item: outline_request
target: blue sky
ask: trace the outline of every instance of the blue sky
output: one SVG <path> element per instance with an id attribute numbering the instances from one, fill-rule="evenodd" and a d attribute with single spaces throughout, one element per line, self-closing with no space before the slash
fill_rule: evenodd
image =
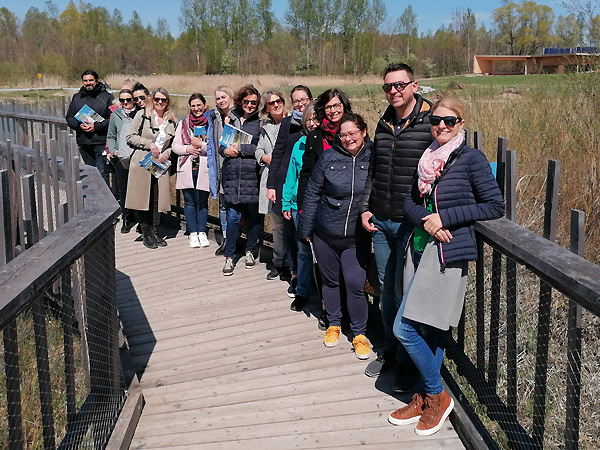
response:
<path id="1" fill-rule="evenodd" d="M 449 24 L 452 12 L 458 9 L 470 8 L 475 13 L 479 26 L 483 23 L 489 28 L 492 24 L 491 14 L 493 10 L 501 6 L 500 0 L 464 0 L 455 2 L 450 0 L 426 0 L 412 1 L 384 0 L 388 11 L 387 24 L 383 27 L 385 31 L 392 26 L 396 19 L 403 12 L 407 5 L 411 4 L 416 13 L 419 27 L 419 33 L 425 33 L 430 30 L 435 31 L 441 26 Z M 131 17 L 131 13 L 136 9 L 145 25 L 150 24 L 154 25 L 159 18 L 166 19 L 174 36 L 178 36 L 180 32 L 178 17 L 180 12 L 180 1 L 148 0 L 141 2 L 137 1 L 107 0 L 90 0 L 86 2 L 96 6 L 103 6 L 111 11 L 116 8 L 120 10 L 126 23 Z M 17 15 L 18 19 L 23 19 L 28 9 L 33 6 L 43 10 L 45 6 L 45 1 L 3 0 L 0 5 L 5 7 Z M 283 21 L 283 17 L 288 5 L 288 1 L 272 0 L 273 10 L 279 20 Z M 548 5 L 554 10 L 556 19 L 559 15 L 567 15 L 568 11 L 559 6 L 560 1 L 536 1 L 536 3 Z M 63 12 L 69 1 L 67 0 L 54 0 L 54 4 L 58 6 L 59 12 Z M 161 16 L 157 15 L 157 11 L 161 11 Z M 169 9 L 167 5 L 173 5 Z"/>

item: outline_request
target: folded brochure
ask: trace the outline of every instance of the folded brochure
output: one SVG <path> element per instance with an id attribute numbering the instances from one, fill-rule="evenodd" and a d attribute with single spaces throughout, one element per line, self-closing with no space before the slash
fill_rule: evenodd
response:
<path id="1" fill-rule="evenodd" d="M 219 142 L 220 146 L 228 147 L 235 143 L 240 144 L 250 144 L 252 140 L 253 136 L 250 134 L 232 126 L 228 124 L 225 124 L 221 138 Z"/>
<path id="2" fill-rule="evenodd" d="M 78 112 L 74 117 L 81 122 L 84 123 L 103 122 L 105 119 L 88 105 L 84 105 Z"/>
<path id="3" fill-rule="evenodd" d="M 148 171 L 157 178 L 164 174 L 169 168 L 171 164 L 170 160 L 167 159 L 165 162 L 161 163 L 156 160 L 152 158 L 152 154 L 150 151 L 140 162 L 140 166 L 144 167 Z"/>

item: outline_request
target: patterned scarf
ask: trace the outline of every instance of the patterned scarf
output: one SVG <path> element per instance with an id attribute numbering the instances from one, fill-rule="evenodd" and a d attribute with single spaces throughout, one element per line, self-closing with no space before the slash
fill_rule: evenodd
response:
<path id="1" fill-rule="evenodd" d="M 208 119 L 202 115 L 197 117 L 192 114 L 189 115 L 184 121 L 182 128 L 182 143 L 185 145 L 190 145 L 191 141 L 194 136 L 193 132 L 195 126 L 204 126 L 208 123 Z"/>
<path id="2" fill-rule="evenodd" d="M 322 123 L 322 127 L 324 134 L 324 138 L 326 142 L 330 145 L 333 143 L 335 135 L 336 135 L 339 130 L 339 124 L 338 126 L 334 126 L 328 119 L 324 118 Z"/>
<path id="3" fill-rule="evenodd" d="M 464 141 L 464 132 L 460 131 L 457 135 L 441 147 L 435 139 L 430 146 L 425 150 L 420 159 L 418 165 L 418 187 L 420 192 L 425 195 L 431 193 L 433 184 L 440 175 L 444 168 L 446 162 L 451 153 L 459 147 Z"/>

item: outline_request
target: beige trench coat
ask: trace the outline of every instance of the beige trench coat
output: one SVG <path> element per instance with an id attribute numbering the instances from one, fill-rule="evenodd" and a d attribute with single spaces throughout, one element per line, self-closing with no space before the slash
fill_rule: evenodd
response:
<path id="1" fill-rule="evenodd" d="M 125 205 L 129 209 L 148 211 L 150 198 L 150 182 L 152 175 L 147 170 L 140 166 L 139 162 L 150 152 L 150 145 L 155 139 L 158 132 L 158 126 L 153 118 L 151 119 L 146 116 L 144 111 L 139 111 L 132 120 L 126 138 L 128 144 L 135 148 L 131 158 Z M 158 211 L 167 213 L 171 209 L 170 186 L 169 174 L 165 174 L 158 179 L 159 194 L 158 199 Z M 167 137 L 162 150 L 170 156 L 172 143 L 175 135 L 176 123 L 170 120 L 165 129 Z"/>

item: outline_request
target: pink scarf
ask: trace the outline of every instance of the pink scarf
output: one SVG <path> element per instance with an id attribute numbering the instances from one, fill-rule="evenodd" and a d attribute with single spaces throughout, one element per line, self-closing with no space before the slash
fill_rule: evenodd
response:
<path id="1" fill-rule="evenodd" d="M 421 157 L 418 164 L 418 177 L 419 175 L 418 185 L 419 191 L 423 194 L 427 194 L 431 193 L 433 183 L 441 174 L 444 168 L 446 162 L 451 153 L 459 147 L 464 142 L 464 132 L 461 131 L 451 140 L 440 147 L 436 139 L 432 143 L 424 152 Z"/>

